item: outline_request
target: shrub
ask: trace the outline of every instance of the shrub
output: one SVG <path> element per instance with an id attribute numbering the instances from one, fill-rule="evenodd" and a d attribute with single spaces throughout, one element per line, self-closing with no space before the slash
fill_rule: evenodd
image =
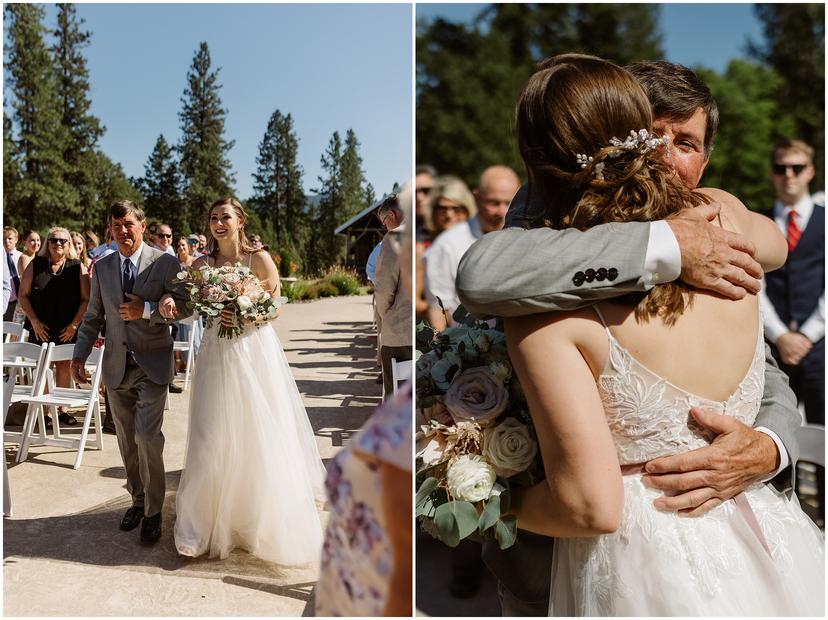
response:
<path id="1" fill-rule="evenodd" d="M 308 287 L 308 283 L 304 281 L 298 281 L 291 283 L 283 283 L 282 294 L 291 302 L 303 299 Z"/>
<path id="2" fill-rule="evenodd" d="M 338 270 L 333 270 L 327 275 L 326 280 L 336 287 L 340 295 L 355 295 L 359 293 L 360 287 L 360 283 L 355 273 L 340 269 Z"/>
<path id="3" fill-rule="evenodd" d="M 309 294 L 313 293 L 314 296 L 308 298 L 314 299 L 318 297 L 334 297 L 340 294 L 336 286 L 329 282 L 325 281 L 322 281 L 309 287 L 307 293 Z"/>

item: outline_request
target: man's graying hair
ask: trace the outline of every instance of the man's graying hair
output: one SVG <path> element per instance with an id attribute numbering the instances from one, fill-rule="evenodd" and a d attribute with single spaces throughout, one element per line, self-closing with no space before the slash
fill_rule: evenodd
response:
<path id="1" fill-rule="evenodd" d="M 719 113 L 717 104 L 705 82 L 693 71 L 682 65 L 665 61 L 640 61 L 624 67 L 633 75 L 643 88 L 652 106 L 654 117 L 678 121 L 684 121 L 690 118 L 699 107 L 706 113 L 706 125 L 704 141 L 705 156 L 710 157 L 713 141 L 719 122 Z"/>

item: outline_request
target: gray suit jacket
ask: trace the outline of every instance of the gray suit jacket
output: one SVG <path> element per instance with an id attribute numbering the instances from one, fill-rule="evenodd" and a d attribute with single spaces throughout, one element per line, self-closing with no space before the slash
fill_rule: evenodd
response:
<path id="1" fill-rule="evenodd" d="M 105 386 L 115 389 L 123 380 L 128 351 L 132 352 L 135 360 L 151 381 L 160 384 L 169 384 L 174 376 L 173 344 L 168 321 L 158 313 L 157 302 L 166 293 L 172 294 L 179 311 L 177 320 L 192 313 L 186 306 L 187 298 L 183 286 L 174 279 L 180 268 L 178 261 L 170 255 L 144 244 L 132 293 L 150 303 L 151 315 L 149 320 L 124 321 L 119 314 L 119 306 L 124 300 L 119 253 L 110 254 L 96 263 L 92 272 L 89 304 L 79 329 L 73 357 L 87 359 L 100 332 L 105 332 L 104 366 L 102 380 Z"/>
<path id="2" fill-rule="evenodd" d="M 389 235 L 394 233 L 387 233 L 383 240 L 376 268 L 374 291 L 377 312 L 381 320 L 380 337 L 382 346 L 404 347 L 413 345 L 411 333 L 412 326 L 410 297 L 407 291 L 403 289 L 400 279 L 400 269 L 399 256 L 393 248 Z"/>

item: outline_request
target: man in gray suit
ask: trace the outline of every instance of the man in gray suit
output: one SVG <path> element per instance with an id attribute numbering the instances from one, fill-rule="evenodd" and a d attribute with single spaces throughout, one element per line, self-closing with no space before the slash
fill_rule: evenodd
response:
<path id="1" fill-rule="evenodd" d="M 175 258 L 142 242 L 146 225 L 144 213 L 135 203 L 126 200 L 115 203 L 109 210 L 111 229 L 119 251 L 98 260 L 93 271 L 89 304 L 80 327 L 71 365 L 72 377 L 79 382 L 86 382 L 85 362 L 99 333 L 105 334 L 102 381 L 106 387 L 127 477 L 127 489 L 132 498 L 132 505 L 126 512 L 120 524 L 121 530 L 131 530 L 141 524 L 141 543 L 153 545 L 161 536 L 161 514 L 165 493 L 165 472 L 163 460 L 164 437 L 161 430 L 167 390 L 174 374 L 173 345 L 168 318 L 187 316 L 185 293 L 175 278 L 181 267 Z"/>
<path id="2" fill-rule="evenodd" d="M 516 316 L 553 310 L 568 310 L 633 291 L 644 291 L 658 283 L 677 279 L 737 299 L 759 290 L 761 269 L 751 256 L 752 248 L 743 238 L 707 222 L 718 213 L 717 205 L 688 209 L 662 222 L 607 224 L 583 232 L 571 229 L 557 231 L 542 226 L 544 206 L 531 199 L 531 189 L 522 188 L 510 208 L 508 225 L 539 226 L 530 231 L 513 228 L 487 235 L 473 245 L 462 259 L 457 276 L 458 295 L 466 308 L 478 316 Z M 784 376 L 768 354 L 762 407 L 753 430 L 734 419 L 707 411 L 704 423 L 718 435 L 711 446 L 683 454 L 654 460 L 648 464 L 644 483 L 670 494 L 655 501 L 659 509 L 697 515 L 733 497 L 754 482 L 772 479 L 788 490 L 790 478 L 788 469 L 798 456 L 795 434 L 800 422 L 795 399 Z M 670 137 L 670 163 L 688 187 L 696 187 L 708 161 L 718 120 L 718 109 L 707 86 L 688 68 L 661 61 L 637 63 L 627 68 L 636 76 L 653 104 L 655 133 Z M 547 615 L 552 546 L 551 539 L 522 531 L 515 546 L 503 553 L 490 544 L 484 548 L 484 559 L 498 578 L 503 615 Z"/>

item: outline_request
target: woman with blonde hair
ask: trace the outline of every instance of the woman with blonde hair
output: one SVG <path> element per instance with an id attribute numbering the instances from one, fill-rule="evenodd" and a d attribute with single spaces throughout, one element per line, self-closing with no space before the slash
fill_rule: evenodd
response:
<path id="1" fill-rule="evenodd" d="M 527 398 L 546 469 L 546 480 L 532 487 L 513 490 L 512 507 L 520 528 L 555 538 L 550 604 L 551 615 L 574 616 L 824 615 L 824 545 L 822 536 L 795 501 L 761 483 L 753 486 L 729 502 L 710 497 L 700 509 L 679 513 L 659 511 L 654 503 L 661 495 L 644 473 L 650 460 L 709 445 L 713 435 L 697 422 L 708 407 L 751 426 L 761 403 L 764 379 L 764 344 L 757 297 L 751 294 L 736 302 L 680 283 L 669 283 L 583 309 L 506 319 L 506 334 L 511 359 Z M 660 220 L 682 209 L 715 200 L 723 205 L 719 225 L 748 237 L 756 247 L 756 258 L 767 271 L 777 268 L 786 260 L 786 242 L 773 222 L 747 210 L 737 198 L 718 189 L 688 190 L 664 160 L 672 145 L 652 133 L 652 111 L 646 95 L 631 74 L 603 59 L 569 53 L 544 61 L 522 90 L 517 109 L 518 142 L 532 185 L 547 206 L 540 225 L 582 230 L 605 223 Z M 592 278 L 607 279 L 610 266 L 593 269 Z"/>
<path id="2" fill-rule="evenodd" d="M 80 233 L 72 230 L 71 235 L 72 243 L 74 247 L 77 257 L 87 270 L 89 269 L 91 261 L 88 256 L 86 249 L 86 242 L 85 237 Z"/>
<path id="3" fill-rule="evenodd" d="M 218 322 L 205 330 L 195 363 L 190 400 L 190 418 L 184 467 L 176 499 L 175 545 L 179 555 L 195 557 L 207 553 L 212 557 L 226 558 L 232 549 L 241 548 L 267 561 L 290 566 L 317 564 L 321 548 L 322 530 L 316 503 L 324 501 L 324 469 L 305 408 L 272 323 L 246 324 L 243 333 L 231 339 L 218 337 Z M 250 269 L 266 291 L 279 295 L 279 274 L 268 252 L 251 248 L 245 233 L 248 216 L 235 197 L 216 201 L 208 210 L 208 254 L 194 261 L 193 268 L 241 265 Z M 224 325 L 233 326 L 235 317 L 232 310 L 224 310 L 219 318 Z"/>
<path id="4" fill-rule="evenodd" d="M 418 241 L 415 248 L 416 252 L 416 289 L 415 293 L 416 305 L 415 309 L 418 318 L 427 320 L 428 303 L 426 299 L 424 288 L 424 268 L 421 258 L 423 253 L 440 234 L 457 224 L 468 220 L 476 215 L 477 211 L 476 202 L 474 196 L 465 183 L 456 176 L 448 175 L 443 175 L 434 179 L 434 185 L 429 195 L 426 217 L 426 227 L 430 234 L 430 238 L 426 241 Z"/>
<path id="5" fill-rule="evenodd" d="M 79 261 L 69 231 L 61 227 L 55 227 L 49 230 L 45 243 L 22 275 L 19 296 L 19 304 L 26 316 L 25 327 L 30 332 L 29 341 L 33 343 L 52 342 L 59 344 L 74 343 L 89 299 L 90 282 L 86 267 Z M 56 385 L 63 387 L 71 387 L 71 379 L 68 361 L 56 363 Z M 68 413 L 60 411 L 60 422 L 65 425 L 74 425 L 78 422 Z"/>

